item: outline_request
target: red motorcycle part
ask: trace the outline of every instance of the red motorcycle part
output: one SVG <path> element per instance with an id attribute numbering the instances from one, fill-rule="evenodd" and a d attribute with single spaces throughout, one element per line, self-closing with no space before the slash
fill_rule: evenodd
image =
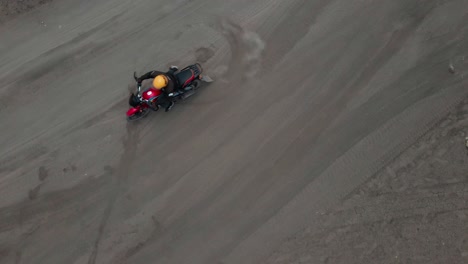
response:
<path id="1" fill-rule="evenodd" d="M 135 107 L 133 107 L 128 110 L 126 114 L 128 116 L 132 116 L 138 113 L 139 111 L 140 113 L 141 107 L 139 106 Z"/>
<path id="2" fill-rule="evenodd" d="M 154 88 L 150 88 L 146 90 L 142 93 L 142 98 L 146 100 L 152 101 L 157 98 L 157 97 L 161 95 L 162 92 L 161 91 Z"/>

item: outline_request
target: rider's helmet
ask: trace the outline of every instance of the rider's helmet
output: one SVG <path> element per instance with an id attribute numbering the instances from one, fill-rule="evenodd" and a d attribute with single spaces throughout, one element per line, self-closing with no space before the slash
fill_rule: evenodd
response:
<path id="1" fill-rule="evenodd" d="M 153 83 L 154 88 L 158 89 L 159 90 L 167 86 L 168 82 L 168 78 L 166 76 L 162 75 L 159 75 L 154 78 Z"/>

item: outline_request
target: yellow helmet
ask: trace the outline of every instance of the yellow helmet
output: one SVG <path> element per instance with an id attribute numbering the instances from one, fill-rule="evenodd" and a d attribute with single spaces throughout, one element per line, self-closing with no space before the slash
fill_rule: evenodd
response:
<path id="1" fill-rule="evenodd" d="M 162 75 L 159 75 L 154 78 L 153 83 L 154 88 L 158 89 L 158 90 L 163 88 L 167 86 L 168 82 L 168 80 L 166 76 Z"/>

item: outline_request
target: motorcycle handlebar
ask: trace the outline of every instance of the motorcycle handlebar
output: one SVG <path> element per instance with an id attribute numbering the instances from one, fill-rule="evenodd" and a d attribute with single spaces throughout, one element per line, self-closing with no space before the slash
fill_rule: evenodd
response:
<path id="1" fill-rule="evenodd" d="M 140 94 L 141 90 L 141 84 L 138 84 L 137 86 L 138 94 Z"/>

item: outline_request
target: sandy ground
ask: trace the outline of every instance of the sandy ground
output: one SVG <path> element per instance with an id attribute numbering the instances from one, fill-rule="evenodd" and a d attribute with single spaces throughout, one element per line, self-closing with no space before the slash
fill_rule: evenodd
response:
<path id="1" fill-rule="evenodd" d="M 466 186 L 466 159 L 462 131 L 466 113 L 468 36 L 468 4 L 467 0 L 439 1 L 370 1 L 352 0 L 320 1 L 236 0 L 228 1 L 200 0 L 154 1 L 97 0 L 92 1 L 56 0 L 22 14 L 3 16 L 0 26 L 0 253 L 0 263 L 321 263 L 359 263 L 376 260 L 385 263 L 462 263 L 466 261 Z M 181 66 L 199 61 L 215 82 L 168 113 L 154 113 L 139 123 L 126 124 L 128 90 L 133 88 L 132 73 L 165 68 L 174 64 Z M 454 73 L 447 71 L 452 64 Z"/>
<path id="2" fill-rule="evenodd" d="M 316 222 L 288 239 L 265 263 L 468 263 L 468 150 L 463 144 L 468 131 L 468 100 L 465 100 L 432 129 L 407 150 L 344 199 L 340 206 L 320 213 Z"/>

